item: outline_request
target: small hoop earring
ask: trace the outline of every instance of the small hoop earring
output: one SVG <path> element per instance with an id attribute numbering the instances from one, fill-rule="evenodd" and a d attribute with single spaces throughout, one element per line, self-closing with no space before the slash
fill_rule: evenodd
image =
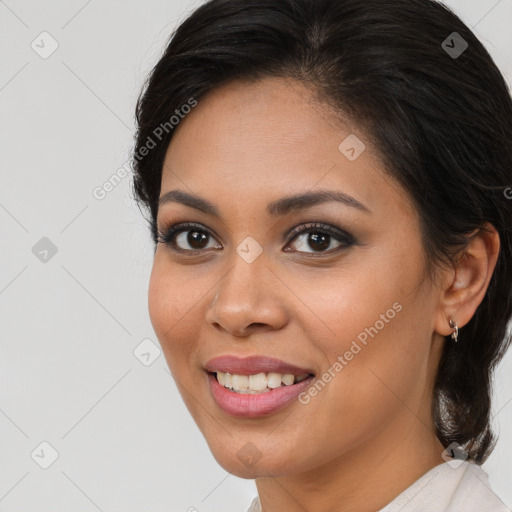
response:
<path id="1" fill-rule="evenodd" d="M 452 319 L 454 318 L 450 318 L 449 323 L 450 327 L 455 330 L 454 331 L 451 335 L 452 339 L 456 342 L 458 341 L 458 328 L 457 323 Z"/>

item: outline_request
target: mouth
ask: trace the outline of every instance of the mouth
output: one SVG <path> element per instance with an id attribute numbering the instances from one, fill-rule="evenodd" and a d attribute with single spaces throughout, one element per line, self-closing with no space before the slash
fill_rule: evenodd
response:
<path id="1" fill-rule="evenodd" d="M 232 354 L 225 354 L 212 359 L 204 365 L 205 375 L 208 379 L 211 395 L 217 406 L 229 415 L 240 418 L 255 418 L 272 414 L 291 405 L 296 398 L 311 385 L 315 375 L 311 369 L 303 368 L 286 361 L 261 355 L 243 356 Z"/>
<path id="2" fill-rule="evenodd" d="M 232 417 L 248 419 L 254 419 L 268 416 L 291 406 L 292 403 L 301 401 L 297 398 L 313 383 L 314 374 L 302 374 L 297 376 L 290 374 L 279 374 L 274 372 L 246 375 L 232 374 L 220 372 L 206 372 L 212 398 L 218 407 Z"/>

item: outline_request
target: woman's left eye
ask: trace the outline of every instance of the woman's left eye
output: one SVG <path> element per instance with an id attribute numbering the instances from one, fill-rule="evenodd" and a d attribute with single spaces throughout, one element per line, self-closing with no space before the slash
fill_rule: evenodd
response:
<path id="1" fill-rule="evenodd" d="M 314 223 L 301 226 L 292 233 L 293 236 L 292 241 L 297 240 L 296 244 L 298 252 L 320 253 L 325 252 L 331 253 L 342 249 L 347 248 L 355 243 L 354 237 L 348 233 L 340 229 L 327 225 Z M 333 241 L 338 244 L 333 249 L 332 245 Z M 312 251 L 304 250 L 311 247 Z"/>
<path id="2" fill-rule="evenodd" d="M 291 240 L 285 247 L 289 247 L 295 240 L 296 249 L 292 250 L 285 248 L 285 252 L 331 253 L 349 247 L 355 243 L 354 237 L 343 230 L 327 225 L 315 223 L 310 223 L 297 227 L 291 234 Z M 158 242 L 166 244 L 174 250 L 181 252 L 194 252 L 210 248 L 222 249 L 222 245 L 216 246 L 211 244 L 217 240 L 208 229 L 196 224 L 185 223 L 173 225 L 162 231 L 158 230 Z M 332 248 L 333 243 L 337 244 Z M 308 248 L 313 249 L 308 252 Z"/>

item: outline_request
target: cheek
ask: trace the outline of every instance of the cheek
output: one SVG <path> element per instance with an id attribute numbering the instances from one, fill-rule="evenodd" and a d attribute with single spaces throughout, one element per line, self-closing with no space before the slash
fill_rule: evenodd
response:
<path id="1" fill-rule="evenodd" d="M 205 295 L 197 285 L 191 285 L 191 280 L 184 280 L 179 272 L 172 269 L 160 258 L 155 258 L 150 278 L 148 290 L 148 311 L 153 328 L 162 348 L 171 369 L 176 366 L 176 362 L 194 349 L 193 340 L 197 339 L 193 332 L 197 323 L 194 319 L 201 306 L 201 298 Z"/>
<path id="2" fill-rule="evenodd" d="M 397 318 L 404 313 L 397 313 L 401 305 L 392 306 L 397 302 L 403 305 L 407 291 L 413 287 L 412 279 L 404 275 L 404 268 L 400 276 L 393 268 L 387 268 L 385 264 L 374 263 L 366 261 L 361 257 L 358 262 L 345 262 L 343 267 L 330 269 L 323 275 L 313 271 L 310 276 L 298 275 L 293 278 L 293 290 L 298 299 L 296 312 L 302 316 L 302 323 L 314 329 L 315 333 L 309 333 L 309 339 L 314 343 L 321 331 L 321 342 L 329 352 L 344 350 L 344 345 L 378 322 L 378 332 L 387 330 L 389 322 L 395 323 Z M 380 318 L 384 314 L 384 321 Z"/>
<path id="3" fill-rule="evenodd" d="M 378 429 L 380 424 L 404 408 L 403 402 L 416 402 L 422 395 L 428 373 L 430 342 L 428 300 L 421 289 L 414 290 L 414 282 L 395 278 L 387 281 L 374 280 L 372 287 L 360 281 L 358 286 L 348 286 L 342 298 L 336 299 L 336 294 L 326 297 L 325 303 L 330 305 L 325 318 L 330 318 L 337 336 L 331 339 L 331 343 L 323 347 L 331 363 L 331 373 L 335 373 L 328 392 L 332 400 L 326 400 L 333 408 L 334 417 L 344 418 L 342 422 L 351 425 L 366 423 L 367 433 Z M 364 435 L 365 429 L 361 428 L 360 434 Z"/>
<path id="4" fill-rule="evenodd" d="M 393 394 L 386 386 L 394 390 L 408 389 L 415 393 L 414 386 L 425 376 L 429 359 L 430 321 L 432 314 L 432 298 L 421 283 L 422 262 L 396 255 L 392 258 L 360 259 L 360 263 L 348 266 L 351 271 L 339 270 L 316 280 L 315 286 L 303 281 L 300 288 L 296 288 L 299 296 L 307 297 L 306 303 L 315 314 L 316 318 L 308 311 L 304 310 L 311 320 L 308 325 L 305 315 L 302 321 L 310 327 L 309 337 L 325 357 L 322 370 L 335 375 L 328 386 L 335 395 L 347 397 L 343 400 L 368 403 L 393 400 Z M 324 373 L 325 380 L 330 378 Z M 334 397 L 334 404 L 339 401 Z M 398 265 L 396 261 L 405 263 Z"/>
<path id="5" fill-rule="evenodd" d="M 197 314 L 195 308 L 200 302 L 201 298 L 204 294 L 203 284 L 200 279 L 192 279 L 190 275 L 168 261 L 163 250 L 162 253 L 155 256 L 148 289 L 148 307 L 150 318 L 157 335 L 162 336 L 162 343 L 166 338 L 175 336 L 175 332 L 184 327 L 191 324 L 190 318 Z"/>
<path id="6" fill-rule="evenodd" d="M 173 303 L 171 295 L 172 286 L 158 261 L 155 257 L 150 278 L 148 290 L 148 310 L 151 322 L 154 330 L 161 343 L 163 342 L 163 334 L 166 327 L 169 328 L 171 319 L 170 317 L 174 316 L 170 307 Z"/>

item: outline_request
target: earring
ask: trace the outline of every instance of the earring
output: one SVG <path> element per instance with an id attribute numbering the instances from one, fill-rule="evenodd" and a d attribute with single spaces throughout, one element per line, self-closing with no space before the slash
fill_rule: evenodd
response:
<path id="1" fill-rule="evenodd" d="M 458 339 L 458 328 L 457 323 L 452 319 L 454 318 L 450 318 L 449 323 L 450 327 L 455 330 L 454 331 L 451 335 L 452 338 L 456 343 Z"/>

